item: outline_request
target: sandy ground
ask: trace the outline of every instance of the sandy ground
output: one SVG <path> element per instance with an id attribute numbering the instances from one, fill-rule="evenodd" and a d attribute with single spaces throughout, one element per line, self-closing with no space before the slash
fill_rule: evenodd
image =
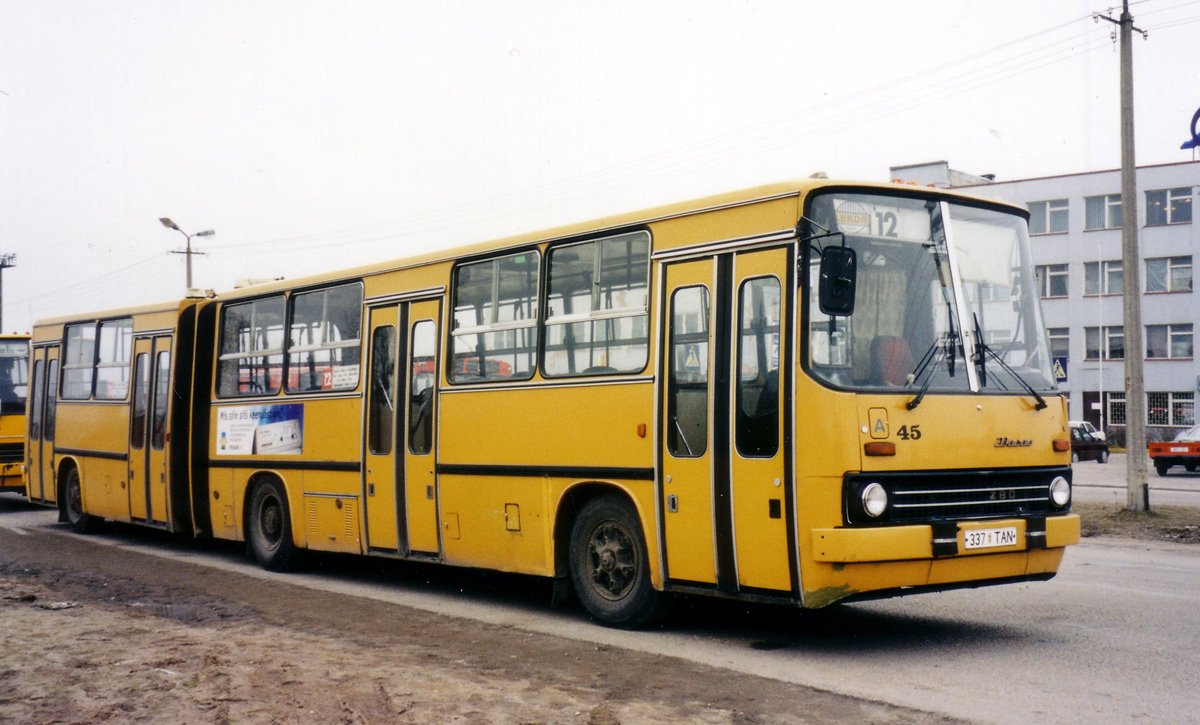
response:
<path id="1" fill-rule="evenodd" d="M 0 527 L 0 723 L 593 723 L 947 723 L 948 719 L 675 660 L 427 613 L 366 599 L 320 592 L 139 554 L 48 531 L 30 531 L 23 535 Z"/>

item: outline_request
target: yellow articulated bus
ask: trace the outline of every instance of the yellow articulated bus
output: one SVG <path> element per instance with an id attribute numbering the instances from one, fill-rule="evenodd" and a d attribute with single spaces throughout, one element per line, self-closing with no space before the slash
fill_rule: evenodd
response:
<path id="1" fill-rule="evenodd" d="M 0 335 L 0 492 L 16 492 L 25 493 L 25 469 L 26 403 L 28 391 L 30 335 Z"/>
<path id="2" fill-rule="evenodd" d="M 936 189 L 814 180 L 755 189 L 429 256 L 243 289 L 157 308 L 43 322 L 34 328 L 35 391 L 44 368 L 48 391 L 31 404 L 42 418 L 31 425 L 31 498 L 59 505 L 63 517 L 79 530 L 104 517 L 247 543 L 262 566 L 287 570 L 305 549 L 395 557 L 553 577 L 557 597 L 573 591 L 591 616 L 610 625 L 636 628 L 660 616 L 665 593 L 707 594 L 815 608 L 843 600 L 1051 578 L 1080 529 L 1071 504 L 1070 446 L 1065 401 L 1056 390 L 1030 262 L 1024 209 Z"/>

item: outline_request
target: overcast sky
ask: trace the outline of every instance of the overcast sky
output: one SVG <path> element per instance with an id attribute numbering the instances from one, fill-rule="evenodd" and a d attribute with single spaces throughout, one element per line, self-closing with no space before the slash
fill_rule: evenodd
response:
<path id="1" fill-rule="evenodd" d="M 216 236 L 196 239 L 195 286 L 223 290 L 246 277 L 299 276 L 823 172 L 832 177 L 886 181 L 889 166 L 944 159 L 962 171 L 1011 179 L 1118 167 L 1119 163 L 1118 57 L 1108 23 L 1090 17 L 1109 8 L 1103 1 L 749 2 L 579 2 L 217 1 L 213 2 L 0 0 L 0 253 L 15 253 L 17 266 L 3 272 L 3 329 L 28 331 L 33 319 L 178 298 L 184 288 L 183 236 L 158 224 L 165 215 L 189 233 L 214 228 Z M 1151 33 L 1134 47 L 1138 163 L 1190 161 L 1180 148 L 1200 99 L 1200 0 L 1142 0 L 1131 5 L 1137 25 Z"/>

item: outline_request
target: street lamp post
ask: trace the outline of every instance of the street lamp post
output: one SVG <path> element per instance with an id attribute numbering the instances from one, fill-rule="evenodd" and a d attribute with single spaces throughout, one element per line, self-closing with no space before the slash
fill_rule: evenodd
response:
<path id="1" fill-rule="evenodd" d="M 193 289 L 192 258 L 192 254 L 205 254 L 202 252 L 196 252 L 191 249 L 191 237 L 203 237 L 215 235 L 215 230 L 205 230 L 189 235 L 181 229 L 169 218 L 159 218 L 161 225 L 179 232 L 185 236 L 186 242 L 186 247 L 184 251 L 174 251 L 171 253 L 186 254 L 186 290 Z"/>

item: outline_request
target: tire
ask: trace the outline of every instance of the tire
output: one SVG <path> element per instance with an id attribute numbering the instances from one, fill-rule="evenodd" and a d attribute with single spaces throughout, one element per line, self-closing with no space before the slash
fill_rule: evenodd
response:
<path id="1" fill-rule="evenodd" d="M 1160 463 L 1155 463 L 1155 468 L 1157 472 L 1160 477 L 1165 477 L 1170 466 L 1168 464 Z"/>
<path id="2" fill-rule="evenodd" d="M 83 534 L 95 532 L 102 520 L 83 511 L 82 490 L 81 479 L 78 468 L 72 466 L 68 472 L 63 488 L 61 499 L 64 518 L 72 530 L 77 533 Z"/>
<path id="3" fill-rule="evenodd" d="M 1109 452 L 1106 450 L 1102 450 L 1099 455 L 1098 462 L 1102 464 L 1106 464 L 1109 459 Z"/>
<path id="4" fill-rule="evenodd" d="M 1080 461 L 1080 457 L 1077 451 L 1072 451 L 1072 454 L 1071 459 L 1072 463 L 1079 463 Z"/>
<path id="5" fill-rule="evenodd" d="M 1197 464 L 1192 463 L 1188 464 L 1185 464 L 1185 468 L 1187 472 L 1192 473 L 1196 472 L 1197 468 Z"/>
<path id="6" fill-rule="evenodd" d="M 266 480 L 256 486 L 251 498 L 248 527 L 249 546 L 260 566 L 271 571 L 288 571 L 296 568 L 299 562 L 299 553 L 293 541 L 291 524 L 286 495 L 281 484 L 273 480 Z"/>
<path id="7" fill-rule="evenodd" d="M 589 501 L 580 512 L 572 529 L 569 554 L 572 579 L 577 596 L 589 614 L 603 624 L 619 628 L 634 629 L 648 626 L 658 620 L 663 610 L 663 595 L 653 588 L 650 578 L 648 553 L 638 517 L 630 504 L 614 496 L 605 496 Z"/>

